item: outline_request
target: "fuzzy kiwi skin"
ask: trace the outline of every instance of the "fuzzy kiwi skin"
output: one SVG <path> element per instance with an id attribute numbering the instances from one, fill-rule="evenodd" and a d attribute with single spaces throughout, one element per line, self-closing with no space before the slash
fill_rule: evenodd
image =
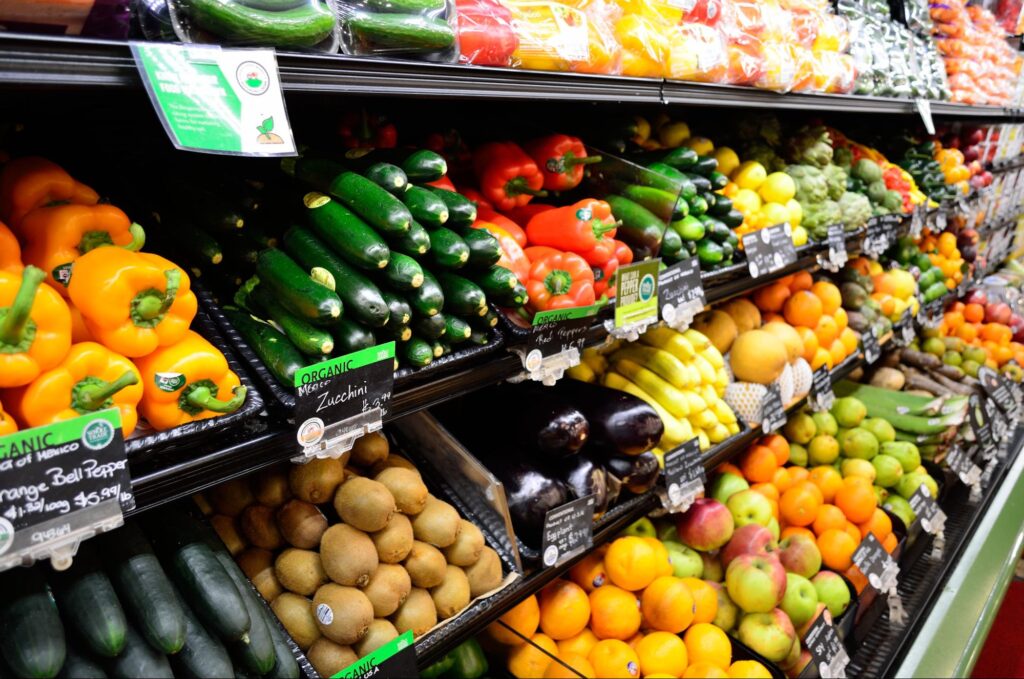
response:
<path id="1" fill-rule="evenodd" d="M 335 510 L 344 522 L 366 532 L 375 532 L 384 529 L 397 509 L 394 497 L 385 484 L 363 477 L 351 477 L 339 487 L 334 497 Z"/>
<path id="2" fill-rule="evenodd" d="M 276 467 L 256 473 L 252 480 L 253 491 L 256 501 L 265 506 L 275 508 L 279 507 L 289 500 L 292 494 L 290 489 L 287 469 L 280 467 Z"/>
<path id="3" fill-rule="evenodd" d="M 399 634 L 403 633 L 408 630 L 412 630 L 415 638 L 421 636 L 437 624 L 437 614 L 433 600 L 427 590 L 414 587 L 404 603 L 390 618 Z"/>
<path id="4" fill-rule="evenodd" d="M 415 539 L 434 545 L 439 548 L 444 548 L 453 544 L 457 539 L 462 526 L 461 520 L 457 511 L 448 503 L 430 496 L 427 501 L 422 511 L 413 518 L 412 522 Z"/>
<path id="5" fill-rule="evenodd" d="M 236 560 L 243 573 L 252 581 L 262 597 L 272 603 L 284 590 L 277 578 L 274 567 L 274 554 L 268 550 L 257 548 L 248 548 L 238 555 Z"/>
<path id="6" fill-rule="evenodd" d="M 399 635 L 393 624 L 389 620 L 383 619 L 375 619 L 371 624 L 365 636 L 352 647 L 361 658 L 368 655 L 385 644 L 396 639 Z"/>
<path id="7" fill-rule="evenodd" d="M 289 592 L 284 592 L 273 601 L 271 605 L 273 611 L 289 634 L 300 648 L 307 650 L 321 635 L 313 610 L 312 603 L 309 599 Z"/>
<path id="8" fill-rule="evenodd" d="M 404 514 L 395 513 L 383 530 L 375 532 L 370 536 L 377 550 L 380 563 L 399 563 L 407 557 L 413 546 L 414 538 L 411 521 Z"/>
<path id="9" fill-rule="evenodd" d="M 352 451 L 351 462 L 359 466 L 367 468 L 386 461 L 390 452 L 387 438 L 379 432 L 374 432 L 365 435 L 355 441 Z"/>
<path id="10" fill-rule="evenodd" d="M 323 584 L 328 580 L 322 565 L 320 555 L 315 551 L 290 548 L 281 552 L 275 560 L 274 573 L 279 583 L 287 590 L 305 596 L 310 596 Z"/>
<path id="11" fill-rule="evenodd" d="M 403 564 L 414 586 L 425 589 L 439 585 L 444 579 L 446 564 L 443 554 L 436 548 L 424 542 L 415 541 L 409 555 L 405 560 Z"/>
<path id="12" fill-rule="evenodd" d="M 447 565 L 444 580 L 438 586 L 431 588 L 430 593 L 433 600 L 438 617 L 443 620 L 452 617 L 468 606 L 470 601 L 470 585 L 467 577 L 462 569 L 456 566 Z"/>
<path id="13" fill-rule="evenodd" d="M 442 550 L 446 559 L 450 564 L 464 568 L 473 565 L 479 558 L 485 545 L 485 541 L 482 533 L 477 526 L 463 518 L 460 522 L 460 527 L 456 541 Z"/>
<path id="14" fill-rule="evenodd" d="M 313 459 L 303 464 L 292 466 L 289 472 L 289 486 L 293 495 L 301 500 L 314 504 L 329 502 L 333 497 L 336 490 L 344 478 L 344 468 L 348 458 L 348 452 L 336 459 Z"/>
<path id="15" fill-rule="evenodd" d="M 368 598 L 358 589 L 329 583 L 320 587 L 316 592 L 313 599 L 313 609 L 321 634 L 337 644 L 350 645 L 360 640 L 365 634 L 374 618 L 372 605 Z"/>
<path id="16" fill-rule="evenodd" d="M 360 655 L 350 646 L 337 644 L 329 639 L 321 637 L 311 645 L 306 654 L 308 659 L 314 668 L 321 677 L 331 677 L 358 661 Z"/>
<path id="17" fill-rule="evenodd" d="M 302 549 L 316 549 L 319 545 L 323 534 L 329 526 L 328 520 L 316 505 L 292 498 L 277 511 L 276 520 L 279 529 L 284 539 L 294 547 Z"/>
<path id="18" fill-rule="evenodd" d="M 390 467 L 380 472 L 374 479 L 385 486 L 391 493 L 395 500 L 398 511 L 410 516 L 418 514 L 423 511 L 427 503 L 429 492 L 418 472 L 400 467 Z"/>
<path id="19" fill-rule="evenodd" d="M 212 489 L 208 494 L 209 501 L 217 513 L 233 517 L 237 517 L 247 507 L 256 501 L 247 479 L 237 478 L 225 482 Z"/>
<path id="20" fill-rule="evenodd" d="M 375 618 L 384 618 L 392 614 L 405 600 L 411 590 L 412 584 L 407 571 L 401 565 L 381 564 L 372 576 L 366 586 L 361 589 L 370 600 L 373 606 Z"/>
<path id="21" fill-rule="evenodd" d="M 502 567 L 500 557 L 491 547 L 484 546 L 478 561 L 464 570 L 470 585 L 470 593 L 473 599 L 497 588 L 502 583 Z"/>
<path id="22" fill-rule="evenodd" d="M 325 572 L 332 581 L 340 585 L 359 587 L 365 586 L 379 565 L 379 561 L 375 545 L 367 534 L 348 525 L 339 523 L 332 526 L 322 535 L 320 546 L 320 554 Z"/>
<path id="23" fill-rule="evenodd" d="M 262 549 L 277 550 L 283 546 L 284 540 L 277 526 L 274 516 L 274 509 L 258 504 L 254 504 L 246 508 L 240 515 L 239 522 L 241 533 L 251 545 Z"/>

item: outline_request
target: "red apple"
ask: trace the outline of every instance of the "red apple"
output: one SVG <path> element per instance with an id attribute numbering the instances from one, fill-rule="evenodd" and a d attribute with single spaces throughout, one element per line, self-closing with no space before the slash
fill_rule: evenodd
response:
<path id="1" fill-rule="evenodd" d="M 985 306 L 986 322 L 993 323 L 1008 324 L 1012 312 L 1009 306 L 1002 302 L 990 303 Z"/>
<path id="2" fill-rule="evenodd" d="M 801 676 L 804 670 L 811 661 L 812 659 L 810 652 L 806 649 L 801 649 L 799 657 L 796 663 L 791 667 L 785 670 L 787 677 L 795 679 Z"/>
<path id="3" fill-rule="evenodd" d="M 988 302 L 987 297 L 981 289 L 975 289 L 970 292 L 964 300 L 966 304 L 975 304 L 986 305 Z"/>
<path id="4" fill-rule="evenodd" d="M 802 534 L 795 534 L 780 542 L 778 554 L 780 561 L 787 572 L 797 574 L 809 579 L 819 572 L 821 565 L 821 553 L 814 540 Z"/>
<path id="5" fill-rule="evenodd" d="M 772 555 L 742 554 L 732 561 L 726 571 L 726 590 L 733 601 L 746 613 L 768 613 L 777 607 L 784 597 L 787 583 L 786 573 L 777 557 Z"/>
<path id="6" fill-rule="evenodd" d="M 1015 342 L 1024 342 L 1024 319 L 1017 316 L 1012 316 L 1010 321 L 1009 326 L 1013 334 L 1012 340 Z"/>
<path id="7" fill-rule="evenodd" d="M 734 559 L 743 554 L 768 554 L 771 550 L 773 539 L 770 531 L 765 527 L 758 524 L 749 524 L 735 530 L 730 540 L 720 552 L 720 557 L 723 567 L 727 568 Z"/>
<path id="8" fill-rule="evenodd" d="M 706 552 L 720 548 L 728 542 L 734 533 L 734 520 L 730 511 L 723 503 L 711 498 L 702 498 L 696 500 L 687 511 L 677 518 L 677 533 L 683 543 L 697 550 Z"/>

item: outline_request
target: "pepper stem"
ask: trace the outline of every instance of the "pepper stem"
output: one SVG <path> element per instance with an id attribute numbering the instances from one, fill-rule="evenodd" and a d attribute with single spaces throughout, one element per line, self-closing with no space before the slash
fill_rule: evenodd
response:
<path id="1" fill-rule="evenodd" d="M 132 301 L 131 317 L 136 326 L 145 327 L 155 327 L 162 319 L 176 298 L 180 282 L 181 272 L 177 268 L 164 271 L 166 283 L 165 291 L 161 292 L 153 288 L 138 293 Z"/>
<path id="2" fill-rule="evenodd" d="M 539 189 L 534 189 L 529 186 L 525 177 L 516 177 L 505 184 L 504 190 L 507 196 L 528 195 L 536 197 L 547 197 L 549 192 Z"/>
<path id="3" fill-rule="evenodd" d="M 34 304 L 36 293 L 46 277 L 45 272 L 37 267 L 30 265 L 24 268 L 19 289 L 11 305 L 6 309 L 7 313 L 0 322 L 0 345 L 16 346 L 22 342 L 27 324 Z"/>
<path id="4" fill-rule="evenodd" d="M 564 166 L 569 167 L 580 165 L 586 165 L 599 163 L 603 160 L 601 156 L 576 156 L 571 153 L 566 153 L 561 162 Z"/>
<path id="5" fill-rule="evenodd" d="M 122 247 L 127 250 L 135 252 L 140 251 L 145 244 L 146 238 L 145 232 L 142 226 L 133 222 L 129 229 L 129 233 L 132 237 L 132 241 L 128 244 Z"/>
<path id="6" fill-rule="evenodd" d="M 596 222 L 592 227 L 594 235 L 599 238 L 608 232 L 617 229 L 619 225 L 617 221 L 610 224 L 606 224 L 598 220 L 594 221 Z"/>
<path id="7" fill-rule="evenodd" d="M 102 407 L 105 402 L 118 392 L 127 387 L 139 383 L 139 378 L 133 370 L 127 370 L 114 381 L 108 382 L 100 380 L 80 385 L 75 394 L 74 409 L 81 411 L 94 411 Z"/>
<path id="8" fill-rule="evenodd" d="M 572 285 L 572 277 L 566 270 L 555 269 L 550 272 L 544 280 L 544 284 L 548 291 L 554 296 L 565 294 L 569 291 Z"/>
<path id="9" fill-rule="evenodd" d="M 243 386 L 237 386 L 233 388 L 233 397 L 226 401 L 217 399 L 210 388 L 205 386 L 197 386 L 186 397 L 189 404 L 197 408 L 223 414 L 235 412 L 242 406 L 245 400 L 247 389 Z"/>

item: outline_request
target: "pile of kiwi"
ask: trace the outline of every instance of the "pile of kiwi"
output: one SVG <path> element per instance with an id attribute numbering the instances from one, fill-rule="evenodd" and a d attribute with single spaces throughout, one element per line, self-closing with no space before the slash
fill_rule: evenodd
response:
<path id="1" fill-rule="evenodd" d="M 447 503 L 431 495 L 416 468 L 408 459 L 390 453 L 388 439 L 377 432 L 358 439 L 352 451 L 335 460 L 313 460 L 305 464 L 273 468 L 246 479 L 230 480 L 211 491 L 207 498 L 214 511 L 209 520 L 242 568 L 321 676 L 331 676 L 410 629 L 416 638 L 464 609 L 472 599 L 497 588 L 502 581 L 502 565 L 496 552 L 486 545 L 481 531 Z"/>

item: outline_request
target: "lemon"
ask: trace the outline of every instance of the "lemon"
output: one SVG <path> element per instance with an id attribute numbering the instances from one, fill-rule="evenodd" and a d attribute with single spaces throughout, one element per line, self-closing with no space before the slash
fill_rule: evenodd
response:
<path id="1" fill-rule="evenodd" d="M 801 204 L 795 199 L 791 199 L 785 203 L 785 204 L 790 216 L 789 223 L 794 227 L 799 227 L 802 221 L 803 211 Z"/>
<path id="2" fill-rule="evenodd" d="M 795 196 L 796 187 L 793 179 L 787 174 L 783 172 L 774 172 L 767 175 L 764 181 L 758 189 L 759 194 L 765 202 L 773 202 L 782 204 L 786 203 Z"/>
<path id="3" fill-rule="evenodd" d="M 777 224 L 789 222 L 790 216 L 789 211 L 786 206 L 775 202 L 767 202 L 762 205 L 760 212 L 766 222 L 769 226 Z"/>
<path id="4" fill-rule="evenodd" d="M 713 143 L 710 139 L 703 137 L 696 136 L 689 138 L 683 142 L 683 146 L 689 147 L 698 153 L 698 155 L 711 155 L 714 151 L 714 147 Z"/>
<path id="5" fill-rule="evenodd" d="M 766 179 L 767 173 L 763 165 L 756 161 L 747 161 L 740 164 L 734 171 L 730 178 L 742 189 L 750 189 L 756 191 Z"/>
<path id="6" fill-rule="evenodd" d="M 743 214 L 748 215 L 758 212 L 762 205 L 761 199 L 757 192 L 748 188 L 739 188 L 732 198 L 733 207 Z"/>
<path id="7" fill-rule="evenodd" d="M 799 247 L 806 244 L 808 240 L 808 232 L 802 226 L 798 226 L 793 229 L 792 236 L 792 240 L 795 247 Z"/>
<path id="8" fill-rule="evenodd" d="M 739 166 L 740 162 L 738 155 L 734 150 L 728 147 L 720 147 L 715 151 L 714 156 L 718 163 L 718 171 L 724 174 L 728 175 Z"/>

